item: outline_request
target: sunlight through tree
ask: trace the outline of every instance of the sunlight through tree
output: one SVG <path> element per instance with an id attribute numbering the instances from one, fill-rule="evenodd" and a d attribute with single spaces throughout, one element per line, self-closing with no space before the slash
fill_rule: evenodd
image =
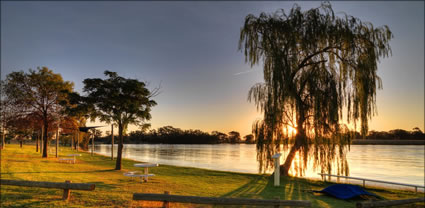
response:
<path id="1" fill-rule="evenodd" d="M 332 172 L 332 164 L 336 164 L 338 174 L 348 174 L 348 166 L 345 155 L 351 140 L 348 128 L 340 123 L 344 110 L 348 123 L 360 124 L 362 136 L 368 132 L 368 120 L 376 113 L 376 89 L 382 88 L 382 83 L 377 74 L 377 62 L 382 58 L 388 57 L 391 53 L 389 42 L 393 36 L 391 32 L 387 26 L 375 28 L 371 23 L 362 21 L 357 18 L 348 15 L 336 16 L 329 3 L 324 3 L 319 7 L 303 12 L 298 5 L 294 5 L 287 15 L 283 9 L 271 14 L 262 13 L 257 17 L 250 14 L 246 18 L 240 34 L 239 49 L 244 52 L 246 62 L 252 66 L 263 63 L 264 83 L 255 84 L 249 91 L 248 100 L 255 102 L 257 109 L 264 113 L 264 118 L 253 123 L 253 132 L 257 141 L 257 158 L 260 162 L 260 172 L 273 166 L 271 156 L 280 150 L 280 146 L 283 142 L 283 150 L 288 152 L 284 164 L 280 167 L 282 175 L 287 175 L 296 154 L 302 162 L 300 170 L 305 171 L 309 157 L 313 158 L 315 170 L 319 166 L 322 172 Z M 292 139 L 288 135 L 292 128 L 296 130 Z"/>

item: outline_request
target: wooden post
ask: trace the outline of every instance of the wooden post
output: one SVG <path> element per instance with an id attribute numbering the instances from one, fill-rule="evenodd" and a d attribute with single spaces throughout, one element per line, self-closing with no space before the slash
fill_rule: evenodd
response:
<path id="1" fill-rule="evenodd" d="M 57 126 L 56 137 L 56 150 L 55 154 L 56 158 L 58 158 L 58 154 L 59 140 L 59 122 Z"/>
<path id="2" fill-rule="evenodd" d="M 163 208 L 169 208 L 169 202 L 165 200 L 164 200 L 163 204 Z M 165 196 L 166 195 L 169 195 L 171 193 L 168 191 L 164 191 Z"/>
<path id="3" fill-rule="evenodd" d="M 274 197 L 275 200 L 280 200 L 280 197 L 276 196 L 278 197 Z M 279 205 L 274 205 L 274 208 L 279 208 Z"/>
<path id="4" fill-rule="evenodd" d="M 115 159 L 114 158 L 114 138 L 113 127 L 113 123 L 111 126 L 111 140 L 112 138 L 111 143 L 111 160 Z"/>
<path id="5" fill-rule="evenodd" d="M 148 171 L 148 167 L 145 167 L 144 169 L 144 173 L 146 176 L 145 178 L 144 176 L 144 181 L 147 182 L 148 182 L 148 173 L 149 175 Z"/>
<path id="6" fill-rule="evenodd" d="M 274 186 L 280 186 L 280 158 L 281 154 L 279 153 L 276 154 L 271 157 L 274 159 L 275 172 L 274 170 Z"/>
<path id="7" fill-rule="evenodd" d="M 94 152 L 94 134 L 93 132 L 92 139 L 92 145 L 91 152 L 91 156 L 93 156 Z"/>
<path id="8" fill-rule="evenodd" d="M 79 149 L 79 139 L 80 141 L 79 137 L 80 133 L 78 129 L 77 131 L 77 144 L 76 149 L 78 153 Z"/>
<path id="9" fill-rule="evenodd" d="M 68 201 L 70 197 L 71 190 L 69 189 L 64 189 L 63 196 L 63 200 L 64 200 Z M 73 182 L 68 180 L 66 181 L 64 182 L 66 183 L 71 183 Z"/>
<path id="10" fill-rule="evenodd" d="M 75 149 L 74 148 L 74 141 L 75 133 L 74 133 L 71 138 L 71 143 L 70 147 L 71 145 L 71 150 Z"/>
<path id="11" fill-rule="evenodd" d="M 24 186 L 30 187 L 49 188 L 65 189 L 84 190 L 88 190 L 90 191 L 95 189 L 95 184 L 79 183 L 56 182 L 36 181 L 15 180 L 0 179 L 0 183 L 3 187 L 3 185 Z"/>

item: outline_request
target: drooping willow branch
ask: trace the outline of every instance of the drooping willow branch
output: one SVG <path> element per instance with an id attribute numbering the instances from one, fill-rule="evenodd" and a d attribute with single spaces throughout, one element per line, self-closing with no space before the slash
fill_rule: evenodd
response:
<path id="1" fill-rule="evenodd" d="M 338 173 L 348 173 L 348 166 L 345 160 L 345 155 L 353 135 L 352 131 L 341 124 L 343 110 L 347 117 L 347 123 L 353 123 L 355 128 L 359 122 L 362 135 L 366 135 L 368 128 L 368 120 L 373 116 L 376 109 L 376 89 L 382 88 L 382 83 L 377 74 L 377 62 L 382 58 L 388 57 L 391 53 L 389 42 L 393 36 L 391 32 L 387 26 L 375 28 L 371 23 L 363 22 L 357 18 L 345 14 L 341 17 L 335 15 L 329 3 L 323 3 L 320 7 L 304 11 L 296 5 L 287 13 L 282 9 L 273 14 L 262 13 L 257 17 L 253 15 L 247 15 L 240 34 L 239 49 L 244 52 L 246 61 L 252 66 L 263 61 L 264 83 L 255 84 L 249 92 L 248 100 L 253 101 L 264 116 L 262 120 L 253 122 L 253 132 L 257 139 L 257 158 L 260 162 L 260 170 L 264 170 L 271 166 L 271 155 L 279 151 L 282 142 L 284 152 L 289 151 L 285 164 L 289 166 L 297 153 L 301 162 L 298 166 L 302 173 L 307 166 L 307 161 L 309 157 L 313 159 L 315 167 L 320 167 L 321 171 L 331 172 L 332 164 L 336 164 Z M 286 126 L 293 123 L 297 132 L 294 138 L 290 138 Z M 283 167 L 284 173 L 290 167 Z"/>

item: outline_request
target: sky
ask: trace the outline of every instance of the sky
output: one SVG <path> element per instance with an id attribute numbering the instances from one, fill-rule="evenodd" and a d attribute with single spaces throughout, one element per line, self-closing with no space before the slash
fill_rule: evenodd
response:
<path id="1" fill-rule="evenodd" d="M 153 99 L 159 104 L 152 109 L 150 122 L 153 128 L 169 125 L 183 129 L 198 129 L 209 132 L 216 130 L 227 133 L 233 130 L 240 132 L 242 136 L 251 133 L 252 122 L 261 117 L 254 104 L 247 101 L 248 90 L 256 83 L 263 81 L 262 65 L 251 67 L 245 62 L 244 54 L 238 49 L 240 30 L 248 13 L 258 16 L 262 12 L 270 13 L 282 8 L 287 11 L 296 3 L 304 10 L 320 6 L 320 2 L 283 2 L 276 1 L 268 2 L 208 1 L 196 2 L 192 1 L 170 2 L 136 1 L 123 2 L 113 1 L 95 2 L 69 1 L 63 2 L 47 1 L 21 2 L 1 1 L 1 79 L 13 71 L 35 69 L 39 66 L 46 66 L 56 73 L 60 73 L 65 80 L 74 82 L 76 91 L 82 93 L 82 81 L 87 78 L 105 78 L 103 74 L 105 70 L 116 71 L 121 76 L 148 82 L 150 89 L 160 86 L 162 92 Z M 382 59 L 378 66 L 378 74 L 383 80 L 383 89 L 377 92 L 378 115 L 371 120 L 369 126 L 369 130 L 386 131 L 398 128 L 409 130 L 415 127 L 424 128 L 424 2 L 377 1 L 373 2 L 338 1 L 331 3 L 335 12 L 343 12 L 369 22 L 376 26 L 388 25 L 394 36 L 390 44 L 392 48 L 392 56 L 386 59 Z M 130 126 L 129 130 L 137 130 L 136 126 Z M 111 129 L 106 127 L 102 131 Z"/>

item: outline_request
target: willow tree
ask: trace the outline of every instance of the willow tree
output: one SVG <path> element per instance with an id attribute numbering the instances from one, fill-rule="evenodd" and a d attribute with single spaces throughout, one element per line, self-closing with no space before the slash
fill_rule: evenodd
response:
<path id="1" fill-rule="evenodd" d="M 375 27 L 370 23 L 345 14 L 336 16 L 329 3 L 324 3 L 319 7 L 304 11 L 296 4 L 287 15 L 283 9 L 271 14 L 261 13 L 258 17 L 248 14 L 240 34 L 239 49 L 245 53 L 245 61 L 252 66 L 263 63 L 264 83 L 255 84 L 249 91 L 248 100 L 254 102 L 259 110 L 264 113 L 264 118 L 253 123 L 253 132 L 257 139 L 257 158 L 260 162 L 260 171 L 272 167 L 271 155 L 279 151 L 281 143 L 286 154 L 286 160 L 280 168 L 281 175 L 287 175 L 293 161 L 298 153 L 299 169 L 302 175 L 307 165 L 309 157 L 313 158 L 314 169 L 320 167 L 322 172 L 331 172 L 335 164 L 338 168 L 338 174 L 349 174 L 345 155 L 350 143 L 349 129 L 340 123 L 347 118 L 347 123 L 360 124 L 361 133 L 365 135 L 368 130 L 368 121 L 376 112 L 376 90 L 382 88 L 382 83 L 377 74 L 377 64 L 381 58 L 388 57 L 391 53 L 389 42 L 393 36 L 388 26 Z M 290 128 L 296 129 L 295 135 L 291 137 Z"/>

